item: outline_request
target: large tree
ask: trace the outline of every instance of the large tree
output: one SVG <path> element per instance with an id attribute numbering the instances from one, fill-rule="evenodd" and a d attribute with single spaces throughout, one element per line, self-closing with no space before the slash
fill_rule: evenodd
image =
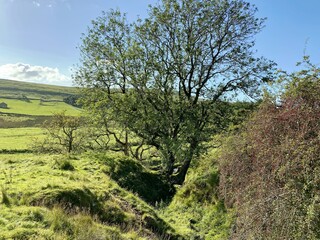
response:
<path id="1" fill-rule="evenodd" d="M 87 34 L 83 37 L 81 65 L 75 75 L 76 82 L 88 89 L 88 96 L 96 102 L 107 101 L 113 119 L 120 126 L 133 132 L 148 144 L 157 148 L 162 155 L 164 172 L 172 183 L 182 184 L 191 162 L 202 148 L 202 143 L 215 133 L 223 129 L 223 101 L 239 93 L 252 95 L 256 93 L 261 83 L 270 78 L 272 63 L 262 58 L 255 58 L 254 37 L 262 28 L 264 20 L 255 17 L 257 8 L 242 0 L 163 0 L 158 4 L 150 8 L 148 17 L 129 24 L 125 16 L 118 11 L 105 13 L 94 21 Z M 91 95 L 95 92 L 104 93 Z"/>

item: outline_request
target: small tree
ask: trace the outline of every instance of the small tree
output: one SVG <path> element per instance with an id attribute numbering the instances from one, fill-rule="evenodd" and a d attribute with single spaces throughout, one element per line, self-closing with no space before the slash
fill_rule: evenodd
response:
<path id="1" fill-rule="evenodd" d="M 61 147 L 69 153 L 78 149 L 80 146 L 85 136 L 78 131 L 84 126 L 84 119 L 80 117 L 72 116 L 68 116 L 63 112 L 54 114 L 50 121 L 45 122 L 44 127 L 47 131 L 49 136 L 49 142 L 54 145 L 56 144 Z M 52 147 L 54 146 L 49 146 Z"/>
<path id="2" fill-rule="evenodd" d="M 251 95 L 257 92 L 261 83 L 270 78 L 270 70 L 273 64 L 261 58 L 254 58 L 254 35 L 260 31 L 264 21 L 255 17 L 257 9 L 243 0 L 219 0 L 215 1 L 179 0 L 163 0 L 160 4 L 150 8 L 148 18 L 129 24 L 124 15 L 117 11 L 112 11 L 95 20 L 87 35 L 83 37 L 81 65 L 75 75 L 76 82 L 85 87 L 87 91 L 98 91 L 99 95 L 95 102 L 106 101 L 114 120 L 122 129 L 132 132 L 144 140 L 147 145 L 155 146 L 162 155 L 164 172 L 171 183 L 178 184 L 183 183 L 191 162 L 202 149 L 202 143 L 208 140 L 213 134 L 222 130 L 220 124 L 224 115 L 222 101 L 240 92 Z"/>
<path id="3" fill-rule="evenodd" d="M 146 145 L 145 141 L 129 130 L 125 121 L 121 119 L 121 115 L 117 113 L 117 108 L 109 106 L 112 104 L 109 99 L 105 99 L 98 93 L 102 91 L 98 89 L 82 89 L 84 98 L 82 100 L 84 107 L 87 111 L 87 119 L 90 119 L 90 124 L 88 128 L 88 147 L 91 149 L 95 149 L 117 151 L 121 151 L 127 156 L 131 156 L 138 160 L 143 160 L 145 152 L 150 149 L 150 146 Z"/>

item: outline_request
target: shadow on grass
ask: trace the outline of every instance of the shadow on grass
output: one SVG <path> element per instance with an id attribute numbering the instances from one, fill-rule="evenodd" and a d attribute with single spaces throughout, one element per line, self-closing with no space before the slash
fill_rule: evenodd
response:
<path id="1" fill-rule="evenodd" d="M 104 171 L 107 174 L 120 185 L 120 186 L 137 194 L 144 200 L 150 204 L 155 205 L 161 202 L 169 202 L 175 194 L 175 189 L 168 183 L 167 183 L 159 173 L 149 171 L 142 166 L 141 163 L 130 158 L 105 158 L 104 161 L 107 167 Z"/>

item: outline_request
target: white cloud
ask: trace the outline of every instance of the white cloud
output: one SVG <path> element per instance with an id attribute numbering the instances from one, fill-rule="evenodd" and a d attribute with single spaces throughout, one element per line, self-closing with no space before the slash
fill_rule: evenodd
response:
<path id="1" fill-rule="evenodd" d="M 21 63 L 17 63 L 11 64 L 0 65 L 0 79 L 8 79 L 22 81 L 40 83 L 59 85 L 71 85 L 71 78 L 61 73 L 58 68 L 54 68 L 43 66 L 39 66 Z"/>

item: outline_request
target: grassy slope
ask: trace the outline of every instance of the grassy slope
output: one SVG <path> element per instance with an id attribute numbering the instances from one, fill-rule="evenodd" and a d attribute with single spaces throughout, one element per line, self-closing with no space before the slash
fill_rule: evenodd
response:
<path id="1" fill-rule="evenodd" d="M 67 104 L 63 102 L 42 102 L 39 100 L 30 100 L 30 102 L 28 102 L 16 99 L 10 99 L 0 98 L 0 102 L 4 102 L 8 104 L 8 109 L 1 109 L 0 107 L 0 113 L 23 114 L 23 115 L 36 116 L 49 116 L 53 114 L 58 112 L 65 111 L 67 115 L 77 115 L 81 112 L 79 109 Z"/>
<path id="2" fill-rule="evenodd" d="M 77 93 L 77 89 L 72 87 L 64 87 L 51 85 L 31 83 L 16 81 L 0 79 L 0 97 L 21 97 L 21 95 L 25 95 L 30 98 L 42 98 L 54 100 L 61 100 L 68 95 L 72 95 Z"/>
<path id="3" fill-rule="evenodd" d="M 107 236 L 115 236 L 111 239 L 167 239 L 169 235 L 174 239 L 178 234 L 186 239 L 227 239 L 232 220 L 232 213 L 227 211 L 217 197 L 218 172 L 215 166 L 214 157 L 214 151 L 201 158 L 199 162 L 190 169 L 185 184 L 179 188 L 171 203 L 167 206 L 162 206 L 157 210 L 143 201 L 137 196 L 119 186 L 130 186 L 132 182 L 145 189 L 143 194 L 151 194 L 156 183 L 150 183 L 150 174 L 147 176 L 137 172 L 131 163 L 125 164 L 125 159 L 119 154 L 109 154 L 105 156 L 88 154 L 71 159 L 63 155 L 12 154 L 0 154 L 0 182 L 2 197 L 0 191 L 0 239 L 33 239 L 87 239 L 90 232 L 97 234 L 92 239 L 109 239 Z M 36 133 L 33 129 L 20 128 L 16 133 L 16 139 L 18 143 L 27 140 L 27 136 Z M 13 141 L 7 148 L 16 146 Z M 61 206 L 69 206 L 66 212 Z M 143 184 L 143 178 L 148 181 L 147 185 Z M 61 224 L 69 226 L 68 228 L 60 227 Z M 134 192 L 140 192 L 133 185 Z M 10 131 L 5 134 L 10 138 Z M 84 211 L 79 211 L 82 207 Z"/>
<path id="4" fill-rule="evenodd" d="M 218 188 L 219 176 L 218 171 L 216 167 L 215 158 L 217 151 L 213 150 L 205 155 L 189 170 L 186 181 L 182 187 L 177 192 L 169 206 L 160 209 L 159 214 L 167 221 L 174 226 L 178 233 L 188 237 L 188 239 L 196 239 L 217 240 L 228 239 L 230 228 L 233 222 L 233 213 L 225 208 L 223 202 L 219 201 L 217 186 Z"/>
<path id="5" fill-rule="evenodd" d="M 102 160 L 89 156 L 83 156 L 78 159 L 69 159 L 64 156 L 59 155 L 7 154 L 0 154 L 0 183 L 2 195 L 0 199 L 2 203 L 0 207 L 0 239 L 170 239 L 178 239 L 173 229 L 160 218 L 152 208 L 138 197 L 118 186 L 103 170 L 107 167 Z"/>
<path id="6" fill-rule="evenodd" d="M 39 126 L 54 113 L 65 111 L 67 115 L 75 116 L 80 114 L 81 110 L 63 102 L 63 99 L 68 96 L 77 94 L 77 89 L 70 87 L 64 87 L 42 84 L 31 83 L 7 80 L 0 79 L 0 103 L 4 102 L 8 105 L 8 109 L 0 108 L 0 128 L 9 128 L 32 127 Z"/>

